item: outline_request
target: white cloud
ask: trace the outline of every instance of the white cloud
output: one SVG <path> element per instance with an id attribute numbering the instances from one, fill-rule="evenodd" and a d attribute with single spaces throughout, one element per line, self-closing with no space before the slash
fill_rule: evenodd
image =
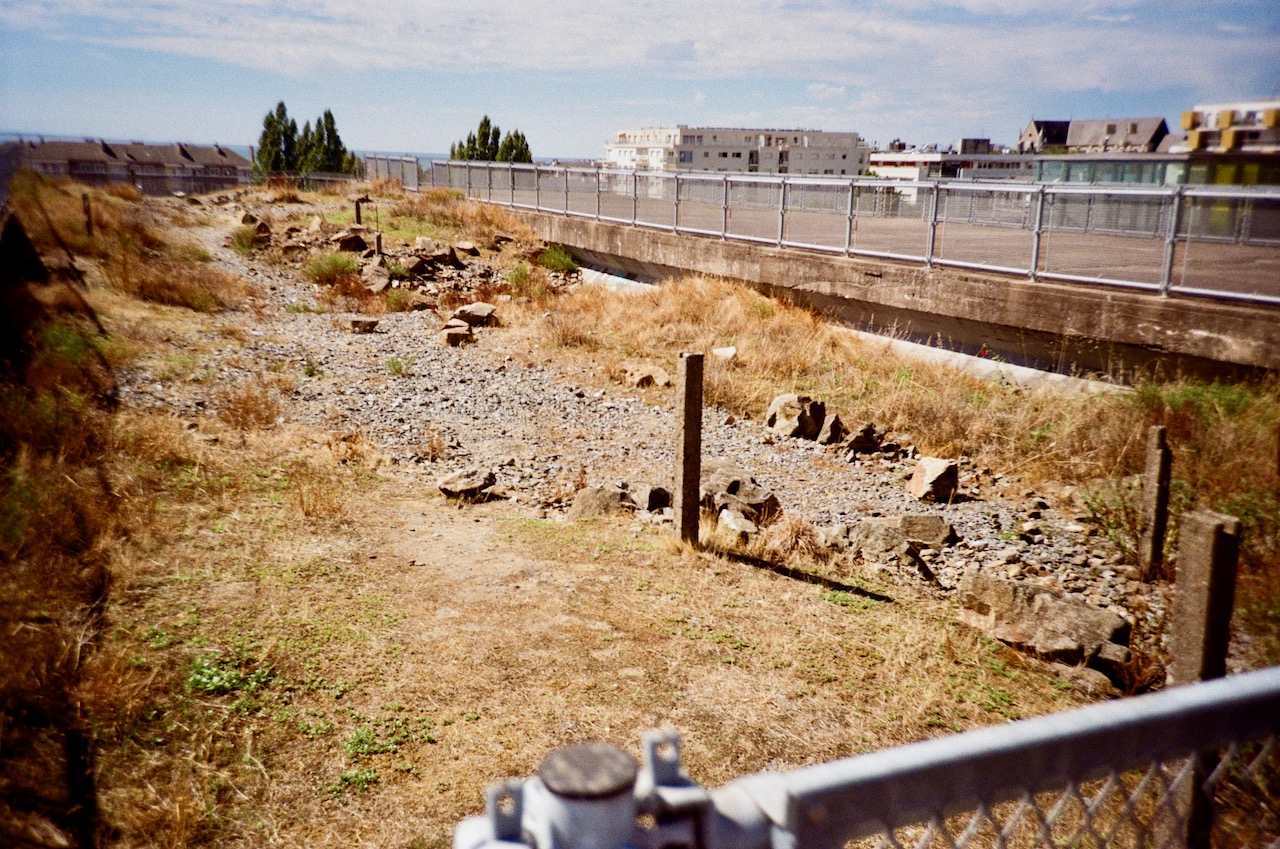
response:
<path id="1" fill-rule="evenodd" d="M 814 83 L 807 86 L 806 90 L 813 99 L 820 101 L 830 100 L 843 97 L 846 93 L 846 86 L 842 85 L 836 86 L 823 83 Z"/>

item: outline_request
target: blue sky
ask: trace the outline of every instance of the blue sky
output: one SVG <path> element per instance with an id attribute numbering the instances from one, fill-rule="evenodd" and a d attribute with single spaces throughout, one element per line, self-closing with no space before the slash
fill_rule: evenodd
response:
<path id="1" fill-rule="evenodd" d="M 674 124 L 854 130 L 870 141 L 948 142 L 965 135 L 1011 142 L 1031 116 L 1048 119 L 1161 115 L 1172 121 L 1193 104 L 1280 96 L 1280 2 L 1276 0 L 1078 0 L 1068 3 L 1027 0 L 578 0 L 377 0 L 0 0 L 0 131 L 237 144 L 255 144 L 265 115 L 282 99 L 300 124 L 332 108 L 345 143 L 359 149 L 442 153 L 487 113 L 504 129 L 521 129 L 537 156 L 601 157 L 605 140 L 620 128 Z"/>

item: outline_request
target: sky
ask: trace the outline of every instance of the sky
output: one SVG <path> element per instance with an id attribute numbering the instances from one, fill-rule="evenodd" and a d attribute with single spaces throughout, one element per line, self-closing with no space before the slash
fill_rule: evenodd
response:
<path id="1" fill-rule="evenodd" d="M 605 142 L 620 129 L 681 124 L 855 131 L 871 142 L 948 143 L 965 136 L 1012 144 L 1030 119 L 1163 116 L 1176 131 L 1178 115 L 1196 104 L 1280 97 L 1280 0 L 624 0 L 142 0 L 0 0 L 0 132 L 242 145 L 256 144 L 264 117 L 281 100 L 300 126 L 331 108 L 343 140 L 351 149 L 422 153 L 446 152 L 487 114 L 502 130 L 520 129 L 537 157 L 601 158 Z"/>

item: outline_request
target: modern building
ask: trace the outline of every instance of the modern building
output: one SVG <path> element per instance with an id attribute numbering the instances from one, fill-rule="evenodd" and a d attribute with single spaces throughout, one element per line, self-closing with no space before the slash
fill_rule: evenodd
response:
<path id="1" fill-rule="evenodd" d="M 23 166 L 45 176 L 71 179 L 93 185 L 102 185 L 115 182 L 133 184 L 145 193 L 156 194 L 178 191 L 197 193 L 229 188 L 250 182 L 252 163 L 242 155 L 218 145 L 115 143 L 98 140 L 72 141 L 41 141 L 14 142 Z"/>
<path id="2" fill-rule="evenodd" d="M 1226 153 L 1280 153 L 1280 98 L 1245 102 L 1199 105 L 1182 114 L 1181 127 L 1187 131 L 1186 142 L 1174 150 Z"/>
<path id="3" fill-rule="evenodd" d="M 1031 179 L 1033 157 L 1025 154 L 977 153 L 963 153 L 951 150 L 944 151 L 928 150 L 879 151 L 869 155 L 869 167 L 872 174 L 879 178 L 910 181 L 945 179 L 982 179 L 986 180 Z"/>
<path id="4" fill-rule="evenodd" d="M 866 172 L 870 152 L 856 133 L 793 129 L 763 129 L 677 126 L 623 130 L 605 145 L 604 167 L 632 170 L 728 172 L 853 176 Z"/>

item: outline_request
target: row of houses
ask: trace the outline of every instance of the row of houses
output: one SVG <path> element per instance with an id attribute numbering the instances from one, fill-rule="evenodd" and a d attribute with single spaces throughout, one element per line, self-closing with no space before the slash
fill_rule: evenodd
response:
<path id="1" fill-rule="evenodd" d="M 101 140 L 69 141 L 24 140 L 7 144 L 5 148 L 14 153 L 22 166 L 47 177 L 72 179 L 87 184 L 130 183 L 146 194 L 160 194 L 178 191 L 197 193 L 229 189 L 250 182 L 252 165 L 249 159 L 231 149 L 219 145 L 120 143 L 111 143 Z"/>
<path id="2" fill-rule="evenodd" d="M 621 130 L 605 144 L 603 167 L 663 171 L 694 171 L 845 176 L 869 175 L 902 180 L 965 178 L 1031 180 L 1043 182 L 1103 182 L 1169 185 L 1194 184 L 1280 184 L 1280 99 L 1197 106 L 1181 115 L 1184 134 L 1171 132 L 1163 117 L 1143 117 L 1056 121 L 1030 120 L 1013 150 L 994 150 L 988 139 L 962 139 L 950 148 L 911 148 L 895 140 L 886 150 L 872 151 L 856 133 L 810 130 L 675 126 Z"/>

